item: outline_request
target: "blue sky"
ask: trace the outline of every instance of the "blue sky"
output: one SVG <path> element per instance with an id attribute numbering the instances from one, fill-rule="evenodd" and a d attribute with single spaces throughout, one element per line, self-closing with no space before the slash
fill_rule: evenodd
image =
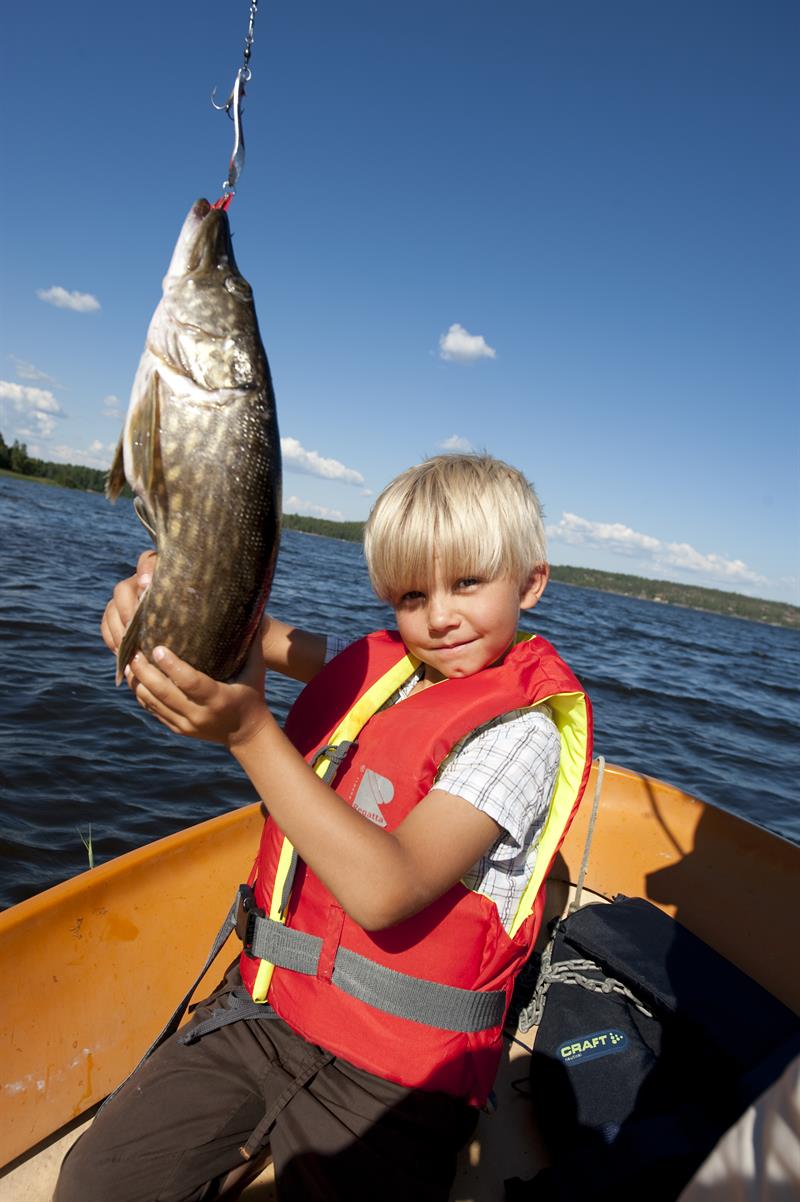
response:
<path id="1" fill-rule="evenodd" d="M 383 484 L 414 461 L 448 447 L 486 449 L 525 470 L 545 504 L 552 560 L 726 588 L 800 604 L 798 460 L 798 72 L 800 8 L 793 0 L 607 0 L 460 0 L 275 4 L 261 0 L 245 114 L 247 162 L 230 214 L 240 268 L 252 284 L 279 400 L 287 510 L 362 519 Z M 4 38 L 2 301 L 0 340 L 0 431 L 42 457 L 108 466 L 163 273 L 183 218 L 196 196 L 218 197 L 232 141 L 232 125 L 208 103 L 213 86 L 226 96 L 242 56 L 248 0 L 66 5 L 43 0 L 13 7 Z"/>

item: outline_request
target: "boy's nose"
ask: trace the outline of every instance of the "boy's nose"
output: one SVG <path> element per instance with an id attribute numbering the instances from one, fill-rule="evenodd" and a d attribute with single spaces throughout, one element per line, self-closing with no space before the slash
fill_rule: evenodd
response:
<path id="1" fill-rule="evenodd" d="M 459 619 L 451 598 L 445 595 L 439 596 L 434 595 L 429 599 L 428 614 L 428 623 L 431 630 L 438 631 L 450 629 L 458 624 Z"/>

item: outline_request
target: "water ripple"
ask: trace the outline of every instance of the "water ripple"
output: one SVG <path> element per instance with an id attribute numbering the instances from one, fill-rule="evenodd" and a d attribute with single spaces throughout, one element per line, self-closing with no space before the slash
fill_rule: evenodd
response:
<path id="1" fill-rule="evenodd" d="M 4 536 L 4 576 L 0 601 L 0 641 L 4 648 L 0 714 L 0 862 L 3 866 L 0 905 L 13 903 L 88 867 L 81 836 L 90 827 L 97 864 L 151 840 L 254 800 L 253 788 L 222 749 L 183 740 L 163 729 L 139 709 L 127 688 L 114 688 L 114 664 L 99 638 L 99 621 L 114 581 L 129 573 L 145 543 L 129 502 L 111 507 L 103 497 L 0 478 L 0 505 Z M 795 632 L 554 583 L 523 624 L 555 643 L 592 695 L 596 722 L 596 749 L 610 759 L 672 782 L 703 799 L 799 839 L 795 754 L 800 726 L 800 640 Z M 289 531 L 284 537 L 270 608 L 276 616 L 309 628 L 353 637 L 391 623 L 391 611 L 372 597 L 360 547 Z M 272 675 L 267 688 L 277 718 L 283 720 L 300 686 Z"/>

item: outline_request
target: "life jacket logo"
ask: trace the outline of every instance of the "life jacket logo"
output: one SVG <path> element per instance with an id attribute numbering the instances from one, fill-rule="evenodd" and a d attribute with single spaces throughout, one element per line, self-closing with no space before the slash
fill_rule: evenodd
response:
<path id="1" fill-rule="evenodd" d="M 381 811 L 381 807 L 390 803 L 394 795 L 394 786 L 390 780 L 365 767 L 353 801 L 353 808 L 378 826 L 387 827 L 387 822 Z"/>
<path id="2" fill-rule="evenodd" d="M 628 1036 L 620 1029 L 605 1029 L 590 1034 L 578 1036 L 561 1044 L 557 1050 L 557 1054 L 560 1060 L 569 1067 L 580 1063 L 623 1052 L 628 1044 Z"/>

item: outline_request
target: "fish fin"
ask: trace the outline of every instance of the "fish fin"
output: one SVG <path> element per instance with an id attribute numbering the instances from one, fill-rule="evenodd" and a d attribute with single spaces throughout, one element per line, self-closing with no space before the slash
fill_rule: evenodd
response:
<path id="1" fill-rule="evenodd" d="M 136 515 L 150 536 L 154 544 L 158 547 L 158 537 L 156 529 L 156 520 L 150 512 L 146 504 L 142 498 L 138 496 L 134 498 L 133 507 Z"/>
<path id="2" fill-rule="evenodd" d="M 149 391 L 148 421 L 149 425 L 149 450 L 148 469 L 145 476 L 147 489 L 150 495 L 158 497 L 159 502 L 165 501 L 165 485 L 161 447 L 160 418 L 160 389 L 161 383 L 159 375 L 154 372 Z"/>
<path id="3" fill-rule="evenodd" d="M 119 497 L 126 482 L 124 466 L 123 439 L 122 435 L 118 442 L 112 464 L 105 481 L 105 495 L 109 500 L 114 501 Z"/>
<path id="4" fill-rule="evenodd" d="M 161 445 L 161 393 L 162 383 L 157 371 L 151 371 L 147 377 L 146 383 L 129 418 L 127 436 L 130 441 L 135 472 L 138 504 L 134 504 L 137 515 L 156 543 L 158 539 L 157 532 L 166 516 L 167 508 L 167 496 Z"/>
<path id="5" fill-rule="evenodd" d="M 116 685 L 120 685 L 124 677 L 125 669 L 140 648 L 139 643 L 143 617 L 143 606 L 141 601 L 123 636 L 117 652 Z"/>

